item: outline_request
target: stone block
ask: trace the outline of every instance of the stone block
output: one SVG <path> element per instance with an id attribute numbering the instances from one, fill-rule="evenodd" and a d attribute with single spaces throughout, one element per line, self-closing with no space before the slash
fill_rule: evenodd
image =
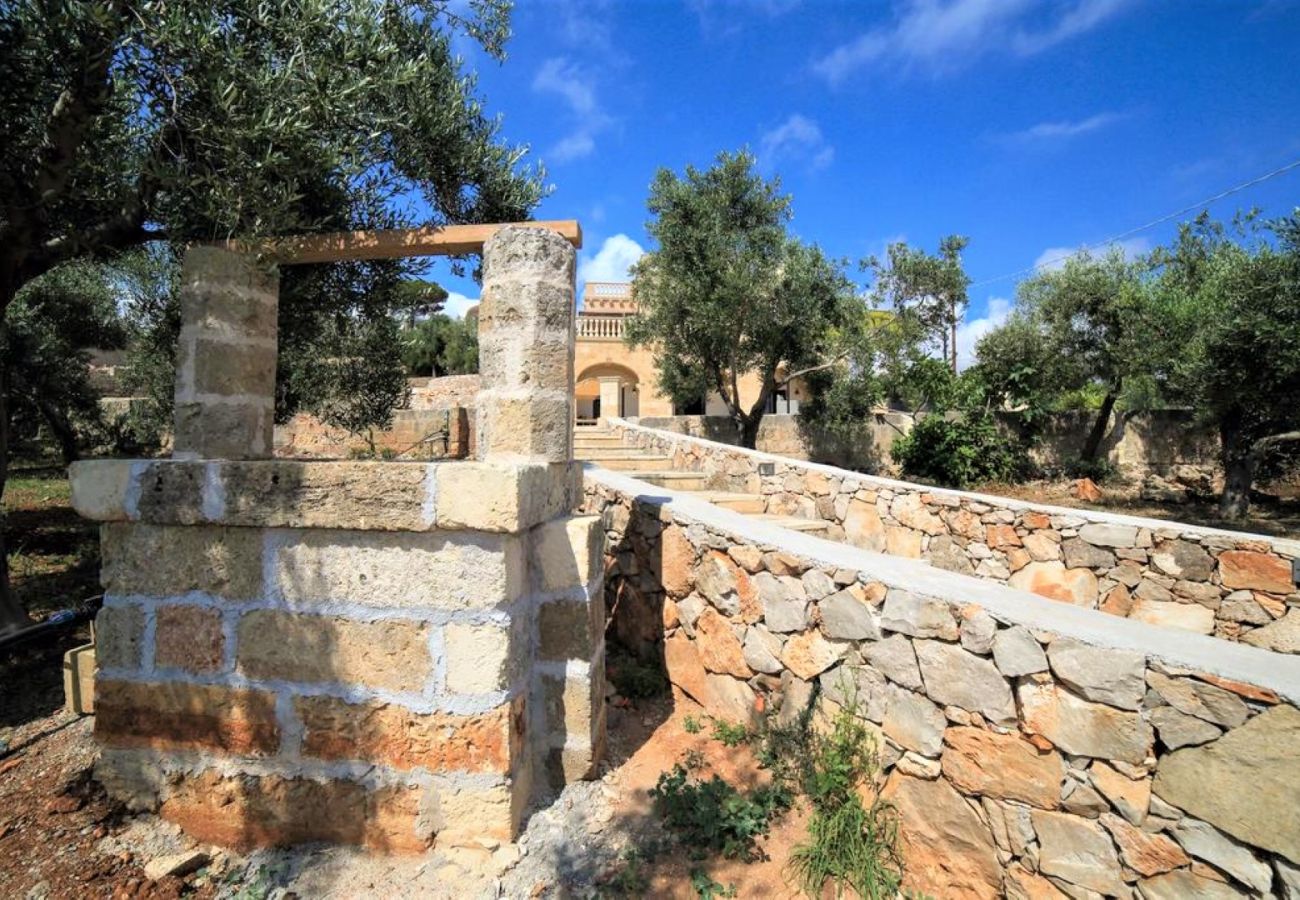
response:
<path id="1" fill-rule="evenodd" d="M 1039 734 L 1061 749 L 1074 755 L 1141 764 L 1150 752 L 1153 740 L 1152 728 L 1139 713 L 1123 711 L 1107 705 L 1085 701 L 1051 683 L 1041 684 L 1022 682 L 1017 686 L 1017 695 L 1022 712 L 1025 730 L 1031 734 Z"/>
<path id="2" fill-rule="evenodd" d="M 207 519 L 204 498 L 208 464 L 192 462 L 176 462 L 163 460 L 148 463 L 140 468 L 133 492 L 138 520 L 149 524 L 192 525 L 204 524 Z"/>
<path id="3" fill-rule="evenodd" d="M 116 748 L 145 748 L 161 750 L 194 750 L 217 751 L 246 756 L 273 755 L 279 748 L 280 732 L 275 713 L 275 695 L 263 691 L 174 682 L 142 683 L 100 679 L 96 686 L 95 738 L 101 745 Z"/>
<path id="4" fill-rule="evenodd" d="M 142 659 L 144 616 L 142 607 L 137 604 L 113 604 L 104 606 L 96 616 L 95 625 L 95 643 L 98 666 L 107 669 L 140 669 Z"/>
<path id="5" fill-rule="evenodd" d="M 438 845 L 442 847 L 464 845 L 480 847 L 479 839 L 486 838 L 509 842 L 516 836 L 527 801 L 527 792 L 516 788 L 513 783 L 487 787 L 455 786 L 442 787 L 437 791 L 435 807 L 429 821 L 436 833 Z"/>
<path id="6" fill-rule="evenodd" d="M 432 672 L 433 662 L 429 649 L 429 625 L 407 620 L 361 622 L 338 617 L 294 613 L 275 610 L 254 610 L 243 615 L 238 622 L 237 669 L 248 678 L 308 683 L 336 683 L 399 691 L 422 691 Z"/>
<path id="7" fill-rule="evenodd" d="M 391 703 L 350 703 L 332 696 L 295 697 L 295 709 L 303 727 L 301 752 L 304 756 L 327 760 L 355 760 L 405 770 L 420 768 L 435 772 L 457 771 L 508 774 L 511 767 L 511 707 L 507 703 L 489 712 L 473 715 L 457 715 L 446 713 L 421 714 Z"/>
<path id="8" fill-rule="evenodd" d="M 572 436 L 572 399 L 568 394 L 555 391 L 484 391 L 478 395 L 476 403 L 477 429 L 477 454 L 480 460 L 511 459 L 557 462 L 565 462 L 573 459 Z"/>
<path id="9" fill-rule="evenodd" d="M 525 593 L 526 574 L 522 541 L 518 536 L 447 531 L 421 533 L 312 530 L 289 532 L 288 541 L 274 551 L 272 588 L 293 607 L 325 602 L 347 602 L 368 606 L 407 609 L 429 608 L 459 610 L 486 609 L 510 603 Z"/>
<path id="10" fill-rule="evenodd" d="M 232 847 L 244 853 L 256 847 L 283 846 L 317 842 L 351 844 L 389 853 L 418 853 L 429 849 L 433 836 L 427 825 L 427 799 L 422 788 L 393 786 L 370 790 L 360 783 L 343 779 L 286 778 L 281 776 L 225 775 L 210 770 L 179 782 L 159 810 L 164 819 L 174 822 L 197 840 Z"/>
<path id="11" fill-rule="evenodd" d="M 1228 550 L 1219 555 L 1220 573 L 1223 585 L 1230 590 L 1246 589 L 1286 595 L 1296 589 L 1291 577 L 1291 566 L 1289 561 L 1266 553 L 1242 550 Z"/>
<path id="12" fill-rule="evenodd" d="M 599 593 L 590 600 L 557 600 L 544 603 L 540 606 L 538 615 L 539 639 L 539 657 L 545 660 L 576 660 L 591 662 L 603 636 L 605 624 L 603 594 Z"/>
<path id="13" fill-rule="evenodd" d="M 177 402 L 174 412 L 173 459 L 254 459 L 269 458 L 273 453 L 274 419 L 273 403 L 269 399 L 262 403 L 242 401 L 197 403 L 193 402 Z"/>
<path id="14" fill-rule="evenodd" d="M 99 522 L 126 521 L 131 517 L 127 508 L 128 493 L 133 482 L 133 460 L 82 460 L 73 463 L 69 468 L 69 477 L 72 508 L 82 517 Z"/>
<path id="15" fill-rule="evenodd" d="M 170 597 L 193 591 L 208 593 L 230 600 L 251 600 L 262 594 L 262 533 L 253 530 L 212 526 L 191 527 L 109 523 L 101 531 L 102 568 L 101 577 L 106 593 L 119 595 L 136 594 L 159 597 Z"/>
<path id="16" fill-rule="evenodd" d="M 449 692 L 477 694 L 503 690 L 509 687 L 524 661 L 520 658 L 524 651 L 524 646 L 515 633 L 520 629 L 494 623 L 480 624 L 449 623 L 444 630 L 446 669 L 446 687 Z"/>
<path id="17" fill-rule="evenodd" d="M 223 340 L 219 341 L 198 338 L 193 343 L 193 394 L 182 397 L 178 388 L 178 400 L 202 402 L 202 395 L 215 395 L 229 397 L 264 398 L 274 396 L 276 364 L 276 350 L 274 345 Z"/>
<path id="18" fill-rule="evenodd" d="M 581 468 L 573 464 L 516 464 L 467 461 L 437 465 L 436 513 L 439 528 L 516 533 L 569 512 L 576 507 L 581 494 Z"/>
<path id="19" fill-rule="evenodd" d="M 922 596 L 902 589 L 890 589 L 886 596 L 880 625 L 884 629 L 915 637 L 935 637 L 947 640 L 958 640 L 959 629 L 950 604 L 944 601 Z"/>
<path id="20" fill-rule="evenodd" d="M 157 608 L 156 615 L 155 648 L 154 662 L 158 668 L 173 668 L 198 673 L 214 672 L 223 669 L 225 644 L 221 612 L 215 609 L 190 605 L 167 605 Z"/>
<path id="21" fill-rule="evenodd" d="M 537 527 L 533 533 L 533 559 L 539 587 L 544 592 L 558 592 L 582 587 L 591 583 L 600 576 L 603 567 L 604 532 L 598 516 L 581 516 L 552 521 Z"/>
<path id="22" fill-rule="evenodd" d="M 568 392 L 573 376 L 573 352 L 569 331 L 521 324 L 513 327 L 489 327 L 481 332 L 479 344 L 480 374 L 484 388 L 511 390 L 538 388 L 553 391 Z"/>
<path id="23" fill-rule="evenodd" d="M 1048 656 L 1052 671 L 1062 682 L 1086 699 L 1106 703 L 1123 709 L 1138 710 L 1146 690 L 1144 653 L 1095 647 L 1073 638 L 1058 638 L 1048 646 Z"/>
<path id="24" fill-rule="evenodd" d="M 1014 723 L 1016 719 L 1016 708 L 1007 682 L 991 661 L 968 652 L 959 646 L 932 640 L 914 642 L 914 647 L 928 696 L 939 703 L 980 713 L 991 721 L 1003 725 Z"/>
<path id="25" fill-rule="evenodd" d="M 1017 733 L 1002 734 L 974 727 L 952 727 L 943 736 L 945 746 L 942 758 L 943 774 L 963 792 L 1006 800 L 1015 800 L 1044 809 L 1055 809 L 1059 805 L 1062 781 L 1065 770 L 1060 754 L 1054 751 L 1041 751 Z"/>
<path id="26" fill-rule="evenodd" d="M 277 335 L 278 301 L 275 284 L 257 276 L 239 278 L 233 283 L 224 279 L 214 280 L 211 275 L 187 284 L 181 294 L 181 318 L 183 325 L 183 338 L 198 335 L 234 340 L 244 338 L 274 339 Z"/>
<path id="27" fill-rule="evenodd" d="M 270 460 L 219 463 L 216 477 L 221 491 L 222 523 L 233 525 L 260 527 L 327 528 L 424 531 L 433 526 L 426 503 L 429 478 L 437 477 L 426 464 L 393 462 Z"/>
<path id="28" fill-rule="evenodd" d="M 541 680 L 544 716 L 547 739 L 551 746 L 595 747 L 601 743 L 604 727 L 604 703 L 598 683 L 587 675 L 571 674 L 565 677 L 542 676 Z"/>

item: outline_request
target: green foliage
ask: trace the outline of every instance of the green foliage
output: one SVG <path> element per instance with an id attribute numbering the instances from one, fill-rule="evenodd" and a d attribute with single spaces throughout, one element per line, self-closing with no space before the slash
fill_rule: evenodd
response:
<path id="1" fill-rule="evenodd" d="M 937 415 L 928 416 L 915 423 L 910 433 L 896 440 L 890 450 L 894 460 L 899 463 L 905 476 L 928 483 L 957 488 L 963 488 L 983 482 L 1008 482 L 1020 477 L 1026 469 L 1027 459 L 1023 449 L 1001 429 L 991 415 L 977 411 L 951 418 Z"/>
<path id="2" fill-rule="evenodd" d="M 804 726 L 807 743 L 803 779 L 805 791 L 813 806 L 807 840 L 794 848 L 789 865 L 804 892 L 811 897 L 821 897 L 828 882 L 835 886 L 837 894 L 850 887 L 863 898 L 893 898 L 901 886 L 903 866 L 898 849 L 898 815 L 892 804 L 880 799 L 870 787 L 879 769 L 876 742 L 860 717 L 856 699 L 851 693 L 849 701 L 837 711 L 828 733 L 815 735 Z M 862 798 L 865 787 L 874 799 L 867 805 Z"/>
<path id="3" fill-rule="evenodd" d="M 684 176 L 660 169 L 651 186 L 648 231 L 658 246 L 637 264 L 633 278 L 641 312 L 627 324 L 627 341 L 634 346 L 655 346 L 659 388 L 681 406 L 700 400 L 708 390 L 722 395 L 746 445 L 752 447 L 767 401 L 777 389 L 806 368 L 824 365 L 840 356 L 837 338 L 863 312 L 863 304 L 855 298 L 841 262 L 829 259 L 816 247 L 803 244 L 787 235 L 791 203 L 776 180 L 766 181 L 755 172 L 752 155 L 720 153 L 715 166 L 703 171 L 687 165 Z M 761 391 L 750 408 L 740 406 L 736 384 L 739 376 L 751 372 L 759 377 Z"/>
<path id="4" fill-rule="evenodd" d="M 693 869 L 690 874 L 691 886 L 700 900 L 714 900 L 714 898 L 731 898 L 737 895 L 736 887 L 732 885 L 724 885 L 714 881 L 703 869 Z"/>
<path id="5" fill-rule="evenodd" d="M 743 723 L 731 723 L 714 717 L 712 721 L 712 738 L 720 742 L 726 747 L 737 747 L 746 742 L 750 736 L 749 731 Z"/>
<path id="6" fill-rule="evenodd" d="M 126 328 L 117 310 L 118 283 L 131 261 L 123 260 L 121 265 L 79 260 L 60 266 L 27 283 L 7 312 L 6 328 L 0 331 L 0 362 L 5 368 L 2 381 L 9 386 L 11 406 L 9 411 L 16 438 L 34 438 L 39 430 L 51 434 L 67 463 L 76 458 L 87 442 L 104 429 L 96 392 L 91 386 L 88 367 L 91 348 L 109 350 L 121 348 L 126 339 Z"/>
<path id="7" fill-rule="evenodd" d="M 631 699 L 645 699 L 663 695 L 669 691 L 669 684 L 662 667 L 643 662 L 617 645 L 610 644 L 608 655 L 608 678 L 622 696 Z"/>
<path id="8" fill-rule="evenodd" d="M 402 361 L 411 375 L 436 377 L 476 373 L 478 369 L 478 345 L 476 324 L 473 320 L 457 319 L 438 313 L 404 330 L 401 337 L 401 349 Z"/>
<path id="9" fill-rule="evenodd" d="M 895 319 L 894 329 L 906 335 L 905 343 L 911 347 L 941 346 L 943 364 L 956 373 L 955 327 L 962 321 L 968 301 L 967 291 L 970 281 L 959 258 L 970 239 L 959 235 L 949 235 L 940 241 L 939 252 L 933 255 L 902 242 L 891 243 L 888 247 L 885 261 L 871 256 L 863 265 L 876 275 L 872 295 L 874 307 L 890 312 Z"/>
<path id="10" fill-rule="evenodd" d="M 702 724 L 698 718 L 689 714 L 683 721 L 683 727 L 686 733 L 691 734 L 697 734 L 701 732 L 702 728 Z"/>
<path id="11" fill-rule="evenodd" d="M 643 866 L 647 861 L 646 857 L 637 847 L 629 847 L 621 856 L 622 865 L 618 870 L 604 885 L 598 896 L 605 897 L 623 898 L 627 897 L 636 898 L 644 896 L 649 887 L 649 881 Z"/>
<path id="12" fill-rule="evenodd" d="M 696 779 L 684 765 L 677 764 L 670 771 L 663 773 L 649 793 L 664 823 L 693 858 L 701 859 L 711 852 L 718 852 L 729 858 L 752 860 L 761 857 L 755 840 L 768 833 L 772 819 L 791 805 L 792 797 L 781 785 L 774 785 L 743 793 L 716 775 L 705 781 Z"/>

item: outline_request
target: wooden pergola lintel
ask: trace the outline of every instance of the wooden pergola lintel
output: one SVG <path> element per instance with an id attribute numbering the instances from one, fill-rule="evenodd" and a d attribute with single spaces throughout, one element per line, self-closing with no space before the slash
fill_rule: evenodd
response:
<path id="1" fill-rule="evenodd" d="M 231 240 L 220 242 L 219 246 L 235 251 L 262 255 L 281 265 L 287 265 L 426 256 L 460 256 L 480 253 L 485 242 L 498 230 L 509 225 L 549 229 L 562 236 L 577 249 L 582 248 L 582 230 L 576 219 L 511 223 L 502 223 L 334 233 L 276 238 L 249 241 Z"/>

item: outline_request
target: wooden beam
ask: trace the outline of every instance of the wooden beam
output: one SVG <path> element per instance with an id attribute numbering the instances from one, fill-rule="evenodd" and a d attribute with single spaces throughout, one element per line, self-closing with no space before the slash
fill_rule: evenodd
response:
<path id="1" fill-rule="evenodd" d="M 471 225 L 450 225 L 441 227 L 349 232 L 285 237 L 251 241 L 231 240 L 220 242 L 220 246 L 236 251 L 262 254 L 283 265 L 426 256 L 456 256 L 480 253 L 484 243 L 498 230 L 510 224 L 551 230 L 562 236 L 578 249 L 582 247 L 581 225 L 575 220 L 557 220 Z"/>

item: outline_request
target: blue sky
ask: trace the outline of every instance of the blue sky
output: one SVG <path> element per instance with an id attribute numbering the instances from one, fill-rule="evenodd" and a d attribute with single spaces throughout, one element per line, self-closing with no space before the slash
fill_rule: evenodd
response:
<path id="1" fill-rule="evenodd" d="M 505 136 L 545 162 L 554 191 L 537 212 L 539 218 L 578 218 L 586 231 L 580 278 L 621 280 L 628 263 L 650 246 L 644 230 L 647 187 L 658 167 L 706 166 L 719 151 L 749 147 L 794 197 L 794 231 L 833 255 L 861 258 L 900 238 L 933 250 L 945 233 L 971 237 L 964 261 L 974 282 L 962 351 L 1007 310 L 1017 280 L 988 281 L 1149 222 L 1300 158 L 1300 3 L 1283 0 L 910 0 L 832 3 L 825 0 L 625 0 L 518 0 L 508 60 L 501 66 L 466 48 L 488 110 L 503 116 Z M 1300 168 L 1216 203 L 1210 209 L 1222 217 L 1250 205 L 1276 216 L 1300 205 Z M 1171 238 L 1170 223 L 1143 232 L 1124 245 L 1139 252 Z M 447 286 L 470 300 L 478 294 L 473 281 L 445 277 Z"/>

